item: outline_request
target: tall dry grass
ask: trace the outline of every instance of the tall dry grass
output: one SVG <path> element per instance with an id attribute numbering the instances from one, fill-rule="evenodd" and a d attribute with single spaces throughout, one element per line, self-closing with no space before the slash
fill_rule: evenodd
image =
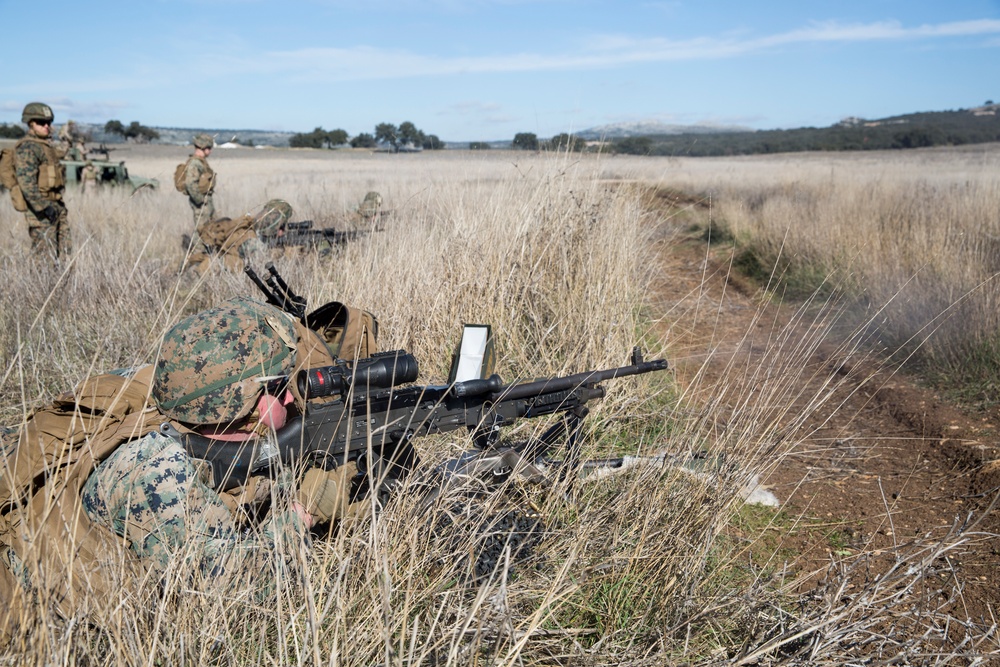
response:
<path id="1" fill-rule="evenodd" d="M 28 609 L 0 660 L 18 664 L 495 664 L 719 662 L 728 659 L 794 660 L 802 653 L 801 636 L 824 647 L 815 660 L 835 664 L 854 651 L 848 623 L 834 623 L 839 608 L 796 616 L 787 610 L 779 579 L 758 570 L 749 581 L 733 579 L 744 554 L 721 549 L 716 538 L 739 509 L 748 482 L 777 463 L 808 413 L 822 401 L 830 379 L 818 376 L 820 391 L 801 393 L 808 358 L 832 320 L 822 307 L 807 337 L 784 330 L 766 332 L 763 361 L 754 367 L 732 364 L 720 382 L 676 389 L 665 377 L 616 380 L 595 410 L 584 441 L 586 454 L 661 454 L 666 462 L 546 490 L 513 483 L 458 516 L 467 504 L 445 498 L 429 513 L 408 486 L 376 517 L 358 521 L 285 556 L 298 567 L 280 575 L 264 599 L 254 595 L 256 573 L 236 571 L 234 582 L 193 581 L 183 567 L 184 553 L 163 585 L 123 579 L 118 600 L 89 617 L 61 618 L 43 600 Z M 671 315 L 651 311 L 651 235 L 669 233 L 641 210 L 641 192 L 621 180 L 659 183 L 678 170 L 675 162 L 547 156 L 451 154 L 395 156 L 255 152 L 213 160 L 220 175 L 218 209 L 228 215 L 245 212 L 276 196 L 290 200 L 300 217 L 335 220 L 370 189 L 380 190 L 393 213 L 382 231 L 325 259 L 311 254 L 276 262 L 288 281 L 315 305 L 334 298 L 376 312 L 382 325 L 381 347 L 410 349 L 421 362 L 421 382 L 441 382 L 463 321 L 492 323 L 498 344 L 498 370 L 506 380 L 621 365 L 634 343 L 654 354 L 670 354 L 659 334 Z M 164 189 L 131 197 L 119 192 L 69 196 L 77 254 L 61 272 L 30 261 L 22 222 L 4 201 L 0 304 L 0 415 L 4 424 L 16 424 L 35 406 L 94 372 L 151 361 L 161 333 L 186 313 L 253 290 L 244 276 L 215 271 L 200 281 L 178 274 L 181 234 L 191 229 L 185 198 L 166 188 L 179 151 L 131 155 L 131 170 L 162 179 Z M 465 573 L 482 523 L 502 518 L 511 507 L 538 512 L 547 528 L 527 562 L 500 556 L 498 570 L 474 585 Z M 418 444 L 427 467 L 470 446 L 456 436 Z M 940 638 L 915 632 L 889 648 L 915 654 L 932 650 Z M 854 605 L 858 614 L 886 614 L 875 595 Z M 926 567 L 898 575 L 909 583 L 929 575 Z M 930 609 L 914 625 L 947 618 L 940 610 Z M 702 470 L 679 464 L 704 451 Z M 520 437 L 540 427 L 526 422 Z"/>
<path id="2" fill-rule="evenodd" d="M 670 186 L 701 195 L 711 204 L 713 221 L 731 231 L 759 270 L 776 272 L 774 285 L 808 294 L 819 287 L 841 290 L 854 300 L 858 323 L 870 319 L 873 334 L 900 359 L 908 357 L 934 372 L 950 376 L 944 383 L 965 388 L 968 397 L 995 404 L 1000 398 L 995 376 L 1000 367 L 1000 280 L 1000 147 L 994 145 L 871 154 L 793 155 L 703 161 L 674 161 L 678 168 L 666 179 Z"/>

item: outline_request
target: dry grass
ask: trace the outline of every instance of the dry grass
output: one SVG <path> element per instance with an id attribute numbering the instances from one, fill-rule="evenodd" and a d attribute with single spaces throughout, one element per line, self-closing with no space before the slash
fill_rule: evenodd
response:
<path id="1" fill-rule="evenodd" d="M 698 474 L 675 465 L 635 467 L 620 475 L 545 490 L 513 484 L 480 503 L 472 517 L 496 517 L 511 507 L 538 507 L 548 529 L 528 563 L 500 558 L 500 569 L 477 586 L 469 584 L 463 570 L 477 518 L 455 524 L 447 539 L 429 528 L 443 521 L 441 512 L 425 512 L 412 493 L 402 493 L 378 516 L 348 525 L 288 559 L 299 564 L 262 600 L 249 594 L 253 582 L 192 581 L 181 569 L 161 587 L 124 580 L 119 602 L 89 618 L 59 619 L 43 602 L 31 608 L 0 662 L 34 664 L 585 664 L 801 660 L 807 645 L 814 661 L 832 664 L 858 650 L 851 634 L 866 631 L 856 620 L 867 614 L 887 619 L 885 587 L 912 584 L 927 576 L 924 551 L 901 555 L 892 579 L 867 584 L 874 594 L 853 598 L 850 615 L 834 602 L 793 615 L 779 579 L 732 579 L 736 557 L 721 550 L 715 539 L 740 507 L 743 488 L 795 442 L 798 424 L 824 397 L 797 394 L 806 359 L 830 323 L 829 309 L 819 308 L 808 340 L 784 331 L 771 332 L 762 364 L 753 368 L 733 366 L 716 387 L 674 388 L 664 377 L 616 381 L 592 416 L 585 443 L 588 454 L 661 453 L 680 461 L 697 450 L 722 463 Z M 640 191 L 619 181 L 662 182 L 684 171 L 679 161 L 453 153 L 413 156 L 256 151 L 213 159 L 221 180 L 217 206 L 221 214 L 243 213 L 278 195 L 293 203 L 298 218 L 335 219 L 371 189 L 380 190 L 394 213 L 383 231 L 324 260 L 311 255 L 276 262 L 290 283 L 316 306 L 332 298 L 370 308 L 382 322 L 382 348 L 408 348 L 421 360 L 422 382 L 441 382 L 462 322 L 489 322 L 498 338 L 499 371 L 506 380 L 620 365 L 638 342 L 653 354 L 667 354 L 649 310 L 650 234 L 661 231 L 643 214 Z M 6 202 L 0 204 L 2 264 L 0 268 L 0 418 L 15 424 L 34 406 L 97 371 L 148 362 L 164 329 L 188 312 L 252 290 L 246 278 L 217 271 L 198 284 L 177 276 L 180 237 L 191 225 L 185 199 L 167 187 L 181 152 L 128 155 L 131 171 L 160 178 L 164 189 L 130 198 L 114 192 L 69 199 L 78 254 L 66 273 L 31 263 L 22 223 Z M 935 641 L 917 633 L 873 651 L 873 655 L 929 655 Z M 468 446 L 463 440 L 443 440 L 422 450 L 427 466 Z M 995 638 L 979 632 L 977 652 L 996 650 Z M 948 620 L 929 607 L 920 619 Z M 968 537 L 957 533 L 937 549 Z M 694 396 L 713 394 L 708 405 Z"/>
<path id="2" fill-rule="evenodd" d="M 707 161 L 677 161 L 678 171 L 668 179 L 672 187 L 701 194 L 711 204 L 714 223 L 729 231 L 744 250 L 744 259 L 766 275 L 773 270 L 772 288 L 808 294 L 817 289 L 839 290 L 854 300 L 855 324 L 870 321 L 869 328 L 885 349 L 922 364 L 927 372 L 940 375 L 944 385 L 964 391 L 968 399 L 995 405 L 1000 399 L 1000 386 L 994 381 L 1000 366 L 1000 283 L 996 278 L 1000 269 L 1000 147 L 993 144 L 952 149 L 864 154 L 779 156 Z"/>

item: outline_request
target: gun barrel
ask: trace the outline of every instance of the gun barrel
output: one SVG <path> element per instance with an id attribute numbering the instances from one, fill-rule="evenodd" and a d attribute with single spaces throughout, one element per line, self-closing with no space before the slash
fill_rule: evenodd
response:
<path id="1" fill-rule="evenodd" d="M 492 396 L 492 400 L 528 398 L 549 392 L 565 391 L 588 385 L 593 385 L 610 379 L 664 370 L 668 368 L 668 362 L 664 359 L 658 359 L 637 364 L 599 371 L 584 372 L 567 376 L 546 379 L 525 383 L 508 385 L 497 390 Z"/>

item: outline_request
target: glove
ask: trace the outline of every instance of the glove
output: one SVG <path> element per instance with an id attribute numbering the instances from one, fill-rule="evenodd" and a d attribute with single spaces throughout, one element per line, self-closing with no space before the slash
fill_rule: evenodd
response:
<path id="1" fill-rule="evenodd" d="M 58 208 L 51 204 L 41 211 L 43 217 L 53 224 L 57 222 L 60 216 L 60 212 Z"/>
<path id="2" fill-rule="evenodd" d="M 351 461 L 330 471 L 319 468 L 313 468 L 306 472 L 299 490 L 299 498 L 308 513 L 323 521 L 327 521 L 345 516 L 350 500 L 349 496 L 352 478 L 357 474 L 357 464 Z"/>

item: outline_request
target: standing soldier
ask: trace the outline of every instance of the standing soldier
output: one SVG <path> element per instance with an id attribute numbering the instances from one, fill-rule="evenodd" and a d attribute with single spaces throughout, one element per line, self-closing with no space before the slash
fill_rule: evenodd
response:
<path id="1" fill-rule="evenodd" d="M 212 198 L 215 185 L 215 174 L 208 164 L 207 159 L 214 145 L 214 139 L 208 134 L 198 134 L 193 138 L 194 153 L 185 164 L 184 175 L 184 191 L 187 195 L 193 212 L 194 222 L 196 229 L 201 225 L 210 221 L 214 218 L 215 212 Z"/>
<path id="2" fill-rule="evenodd" d="M 48 105 L 36 101 L 26 105 L 22 114 L 22 121 L 28 125 L 28 134 L 17 143 L 14 150 L 14 165 L 17 184 L 26 206 L 25 214 L 33 252 L 37 254 L 47 253 L 56 261 L 66 258 L 72 250 L 71 239 L 66 207 L 63 201 L 65 182 L 65 171 L 51 142 L 53 111 Z"/>
<path id="3" fill-rule="evenodd" d="M 92 194 L 96 191 L 99 184 L 97 169 L 91 160 L 87 160 L 81 171 L 80 178 L 81 188 L 84 193 Z"/>

